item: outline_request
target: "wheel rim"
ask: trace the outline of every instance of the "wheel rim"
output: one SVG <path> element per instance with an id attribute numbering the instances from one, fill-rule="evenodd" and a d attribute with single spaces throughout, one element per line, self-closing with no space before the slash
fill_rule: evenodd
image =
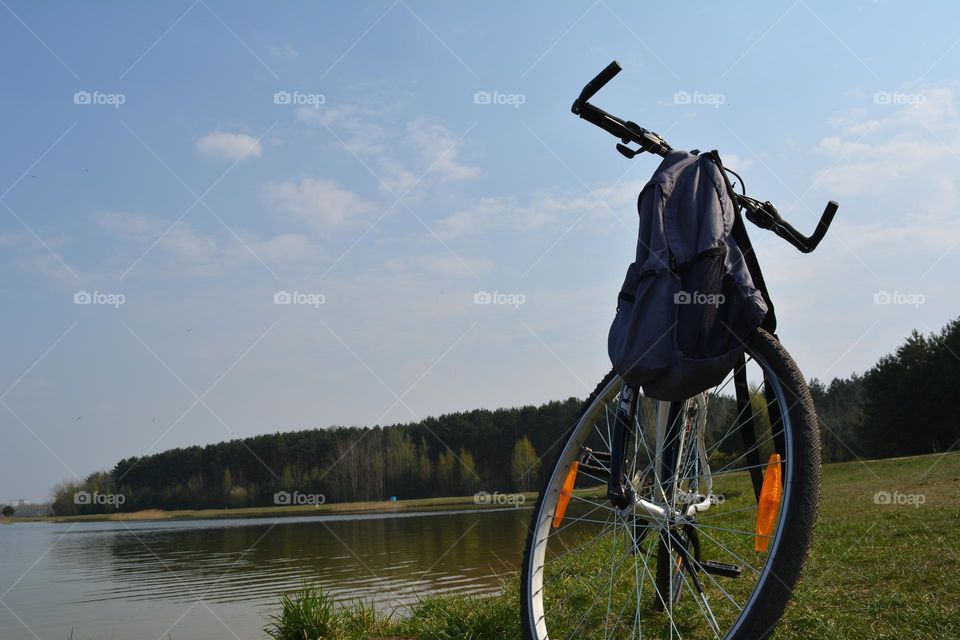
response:
<path id="1" fill-rule="evenodd" d="M 674 548 L 669 548 L 671 562 L 678 562 L 679 582 L 657 589 L 655 546 L 659 540 L 675 540 L 668 532 L 679 528 L 678 521 L 655 521 L 644 511 L 638 520 L 637 510 L 618 512 L 601 496 L 607 478 L 581 470 L 568 512 L 559 528 L 553 528 L 553 513 L 566 472 L 574 460 L 581 460 L 589 443 L 609 444 L 613 413 L 621 382 L 615 376 L 598 394 L 575 428 L 551 474 L 544 497 L 534 517 L 524 594 L 531 634 L 535 639 L 636 637 L 663 638 L 733 638 L 770 580 L 779 580 L 770 567 L 780 547 L 792 486 L 794 441 L 785 389 L 761 357 L 751 354 L 747 364 L 765 382 L 751 391 L 751 398 L 762 397 L 768 387 L 780 410 L 781 422 L 757 436 L 757 453 L 772 449 L 773 433 L 784 433 L 783 495 L 775 514 L 765 553 L 757 553 L 756 516 L 758 509 L 749 477 L 752 465 L 746 464 L 747 451 L 728 453 L 729 445 L 738 438 L 733 419 L 720 429 L 703 426 L 707 465 L 698 465 L 690 458 L 676 462 L 676 494 L 662 497 L 661 503 L 678 509 L 678 498 L 696 501 L 695 491 L 703 491 L 704 467 L 710 468 L 714 492 L 724 499 L 694 518 L 695 534 L 704 550 L 698 563 L 692 552 L 682 559 Z M 629 475 L 639 495 L 650 495 L 645 483 L 652 474 L 651 429 L 652 400 L 639 404 L 632 464 Z M 712 561 L 740 566 L 741 577 L 733 578 L 705 571 L 703 563 Z M 733 392 L 730 377 L 711 392 L 710 411 L 721 405 L 724 391 Z M 754 541 L 753 555 L 744 552 L 747 537 Z M 679 602 L 666 595 L 679 588 Z M 695 445 L 682 449 L 683 453 L 698 450 Z M 743 486 L 749 487 L 749 495 L 743 496 Z"/>

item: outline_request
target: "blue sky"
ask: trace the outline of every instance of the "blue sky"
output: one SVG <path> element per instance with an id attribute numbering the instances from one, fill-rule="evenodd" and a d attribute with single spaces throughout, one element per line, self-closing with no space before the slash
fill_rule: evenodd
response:
<path id="1" fill-rule="evenodd" d="M 604 340 L 636 231 L 635 197 L 657 159 L 623 160 L 607 135 L 569 115 L 569 105 L 585 82 L 615 57 L 626 70 L 595 99 L 598 105 L 661 133 L 677 148 L 716 148 L 744 177 L 752 195 L 773 201 L 801 228 L 810 230 L 828 198 L 842 203 L 836 224 L 819 251 L 806 257 L 761 230 L 752 231 L 780 314 L 780 336 L 808 375 L 827 379 L 866 369 L 914 328 L 930 332 L 958 315 L 960 119 L 956 110 L 959 8 L 953 3 L 585 3 L 190 3 L 5 3 L 0 9 L 3 75 L 0 234 L 4 304 L 0 366 L 0 499 L 45 498 L 54 482 L 111 466 L 121 457 L 265 432 L 340 424 L 394 423 L 454 410 L 534 403 L 588 393 L 608 367 Z M 486 291 L 505 304 L 474 305 L 474 294 Z M 274 304 L 277 292 L 297 293 L 293 304 Z M 886 291 L 894 304 L 874 303 Z"/>

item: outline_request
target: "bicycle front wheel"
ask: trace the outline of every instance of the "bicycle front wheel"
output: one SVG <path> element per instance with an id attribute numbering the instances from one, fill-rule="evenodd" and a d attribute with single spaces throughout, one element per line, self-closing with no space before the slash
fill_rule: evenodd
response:
<path id="1" fill-rule="evenodd" d="M 588 399 L 564 441 L 534 510 L 521 571 L 521 606 L 526 640 L 641 638 L 752 640 L 767 638 L 782 615 L 802 569 L 815 519 L 820 483 L 820 444 L 812 400 L 800 371 L 776 338 L 759 330 L 748 346 L 745 361 L 751 403 L 733 398 L 734 372 L 716 389 L 681 403 L 661 403 L 640 396 L 625 466 L 636 503 L 619 510 L 606 497 L 611 441 L 622 381 L 611 372 Z"/>

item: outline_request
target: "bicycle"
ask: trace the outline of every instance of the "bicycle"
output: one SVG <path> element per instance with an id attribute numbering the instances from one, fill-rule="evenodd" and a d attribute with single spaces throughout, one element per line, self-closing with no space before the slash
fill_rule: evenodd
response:
<path id="1" fill-rule="evenodd" d="M 744 353 L 721 385 L 681 402 L 654 401 L 609 372 L 584 403 L 577 421 L 559 442 L 563 443 L 535 506 L 521 569 L 521 605 L 526 640 L 614 638 L 710 638 L 736 640 L 767 638 L 782 616 L 801 573 L 816 516 L 820 486 L 820 440 L 813 404 L 803 375 L 775 335 L 777 319 L 758 265 L 750 271 L 769 308 L 765 321 L 746 344 Z M 660 135 L 598 109 L 588 101 L 622 69 L 615 60 L 583 88 L 571 111 L 620 139 L 616 150 L 629 159 L 644 151 L 664 156 L 673 150 Z M 756 263 L 739 210 L 755 225 L 774 232 L 802 252 L 811 253 L 825 236 L 838 207 L 832 200 L 827 206 L 814 233 L 808 238 L 785 221 L 772 204 L 747 197 L 742 179 L 731 171 L 741 186 L 734 230 L 748 262 Z"/>

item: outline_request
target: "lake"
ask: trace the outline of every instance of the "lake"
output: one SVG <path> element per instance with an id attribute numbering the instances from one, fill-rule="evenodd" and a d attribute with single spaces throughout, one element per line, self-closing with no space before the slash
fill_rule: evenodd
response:
<path id="1" fill-rule="evenodd" d="M 498 591 L 498 576 L 518 569 L 531 509 L 505 509 L 437 511 L 421 513 L 360 514 L 270 519 L 76 523 L 22 523 L 0 526 L 0 637 L 4 640 L 67 640 L 73 632 L 73 640 L 246 639 L 263 639 L 267 614 L 277 611 L 279 595 L 307 583 L 322 585 L 340 599 L 361 598 L 386 611 L 401 610 L 424 595 L 440 593 L 490 594 Z"/>

